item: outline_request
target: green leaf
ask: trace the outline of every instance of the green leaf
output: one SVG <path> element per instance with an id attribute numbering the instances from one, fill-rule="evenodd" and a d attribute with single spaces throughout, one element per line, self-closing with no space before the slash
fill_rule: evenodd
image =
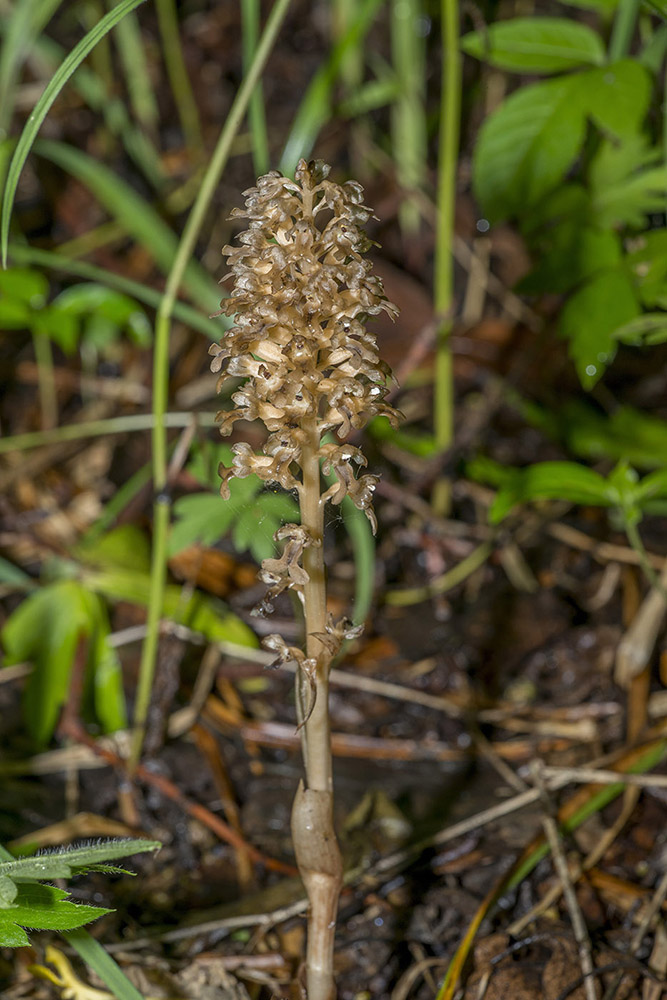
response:
<path id="1" fill-rule="evenodd" d="M 523 227 L 533 255 L 537 263 L 533 270 L 519 283 L 518 290 L 525 294 L 549 293 L 561 294 L 571 290 L 598 271 L 621 265 L 623 257 L 621 239 L 617 233 L 592 227 L 589 221 L 590 199 L 587 191 L 580 184 L 566 184 L 560 186 L 537 205 Z"/>
<path id="2" fill-rule="evenodd" d="M 663 211 L 667 194 L 667 166 L 649 167 L 660 158 L 659 150 L 650 148 L 644 136 L 634 135 L 618 145 L 609 142 L 603 143 L 590 168 L 590 180 L 592 192 L 591 209 L 596 222 L 601 227 L 628 226 L 645 230 L 648 215 Z"/>
<path id="3" fill-rule="evenodd" d="M 0 301 L 0 324 L 5 330 L 14 329 L 30 329 L 32 322 L 33 314 L 29 306 L 20 300 L 3 297 Z"/>
<path id="4" fill-rule="evenodd" d="M 577 97 L 586 107 L 588 114 L 600 129 L 618 139 L 624 138 L 637 133 L 648 111 L 651 97 L 652 84 L 650 75 L 635 59 L 623 59 L 597 70 L 592 70 L 572 78 L 573 87 L 577 93 Z"/>
<path id="5" fill-rule="evenodd" d="M 15 881 L 51 881 L 57 879 L 67 879 L 90 870 L 115 859 L 127 857 L 134 854 L 157 850 L 162 846 L 159 841 L 131 838 L 124 838 L 97 843 L 87 844 L 74 847 L 62 847 L 30 857 L 24 857 L 7 861 L 0 861 L 0 876 L 9 878 Z"/>
<path id="6" fill-rule="evenodd" d="M 614 337 L 621 342 L 634 346 L 653 346 L 667 341 L 667 313 L 644 313 L 614 331 Z"/>
<path id="7" fill-rule="evenodd" d="M 135 525 L 127 524 L 113 529 L 102 536 L 89 540 L 84 540 L 75 550 L 75 555 L 88 565 L 104 569 L 115 568 L 127 569 L 143 575 L 150 572 L 150 543 L 145 533 Z"/>
<path id="8" fill-rule="evenodd" d="M 503 70 L 520 73 L 554 73 L 584 65 L 602 65 L 605 57 L 604 48 L 599 35 L 590 28 L 574 20 L 547 17 L 535 18 L 515 17 L 509 20 L 493 23 L 483 30 L 465 35 L 461 41 L 461 47 L 464 52 Z"/>
<path id="9" fill-rule="evenodd" d="M 663 499 L 667 498 L 667 469 L 661 469 L 648 475 L 642 479 L 635 489 L 634 500 L 638 503 L 640 507 L 644 507 L 649 501 L 656 499 Z"/>
<path id="10" fill-rule="evenodd" d="M 82 928 L 63 932 L 63 936 L 66 940 L 76 951 L 82 959 L 100 978 L 118 1000 L 144 1000 L 144 998 L 128 979 L 114 960 L 98 941 Z"/>
<path id="11" fill-rule="evenodd" d="M 660 307 L 667 310 L 667 230 L 660 229 L 642 233 L 634 238 L 626 256 L 626 262 L 638 289 L 638 293 L 643 305 L 649 308 Z"/>
<path id="12" fill-rule="evenodd" d="M 169 555 L 172 556 L 195 544 L 210 546 L 215 544 L 226 534 L 239 511 L 231 500 L 223 501 L 219 494 L 200 493 L 179 498 L 174 505 L 174 521 L 171 528 L 169 546 Z"/>
<path id="13" fill-rule="evenodd" d="M 100 268 L 86 262 L 69 260 L 55 252 L 13 243 L 10 247 L 10 255 L 17 261 L 30 263 L 99 283 L 115 288 L 156 309 L 159 307 L 162 297 L 159 291 L 115 273 Z M 201 333 L 209 339 L 218 339 L 222 331 L 228 327 L 230 322 L 225 316 L 217 317 L 213 321 L 185 303 L 178 301 L 173 306 L 174 316 L 182 322 Z"/>
<path id="14" fill-rule="evenodd" d="M 123 330 L 127 330 L 133 340 L 141 346 L 148 346 L 152 340 L 150 326 L 143 310 L 128 296 L 109 288 L 103 284 L 91 282 L 70 287 L 56 297 L 51 306 L 63 312 L 79 316 L 91 314 L 89 323 L 85 327 L 84 339 L 101 348 L 118 337 Z M 104 320 L 104 335 L 100 335 L 99 329 L 91 325 L 90 321 L 95 321 Z"/>
<path id="15" fill-rule="evenodd" d="M 8 171 L 3 198 L 0 226 L 0 240 L 2 255 L 2 265 L 6 268 L 9 228 L 16 190 L 23 167 L 41 125 L 61 90 L 77 68 L 95 46 L 122 18 L 125 14 L 139 6 L 144 0 L 122 0 L 102 18 L 70 52 L 49 82 L 37 102 L 19 139 Z"/>
<path id="16" fill-rule="evenodd" d="M 489 512 L 490 523 L 496 524 L 503 520 L 515 506 L 522 503 L 553 499 L 588 505 L 611 506 L 617 501 L 617 496 L 604 478 L 593 470 L 579 464 L 570 462 L 545 462 L 536 464 L 525 469 L 513 471 L 512 477 L 502 484 Z"/>
<path id="17" fill-rule="evenodd" d="M 585 284 L 570 297 L 561 314 L 560 321 L 560 333 L 569 340 L 569 352 L 575 364 L 581 383 L 588 390 L 595 385 L 614 356 L 616 348 L 615 331 L 635 318 L 639 312 L 639 305 L 632 283 L 624 269 L 603 271 Z"/>
<path id="18" fill-rule="evenodd" d="M 34 316 L 33 327 L 36 333 L 50 338 L 68 355 L 72 355 L 76 349 L 80 335 L 80 329 L 77 317 L 63 312 L 50 305 Z"/>
<path id="19" fill-rule="evenodd" d="M 524 215 L 529 207 L 544 197 L 561 181 L 579 153 L 585 134 L 585 108 L 575 78 L 564 78 L 529 85 L 512 94 L 482 125 L 475 150 L 473 164 L 473 182 L 475 194 L 485 215 L 493 222 L 514 214 Z"/>
<path id="20" fill-rule="evenodd" d="M 19 885 L 16 899 L 10 909 L 0 909 L 0 945 L 11 947 L 22 946 L 29 943 L 26 933 L 21 933 L 21 928 L 62 931 L 80 927 L 112 911 L 108 909 L 69 902 L 67 892 L 53 887 L 32 882 Z"/>
<path id="21" fill-rule="evenodd" d="M 27 597 L 10 616 L 1 633 L 7 665 L 28 660 L 33 662 L 34 668 L 27 681 L 24 694 L 24 709 L 28 731 L 37 744 L 46 744 L 53 733 L 60 710 L 68 695 L 72 666 L 79 642 L 84 637 L 90 637 L 86 670 L 87 679 L 94 679 L 96 670 L 101 669 L 100 683 L 110 699 L 103 709 L 108 722 L 126 718 L 120 704 L 122 696 L 120 665 L 108 642 L 108 622 L 98 597 L 77 581 L 65 580 L 47 586 Z"/>
<path id="22" fill-rule="evenodd" d="M 27 268 L 14 267 L 0 272 L 0 292 L 12 299 L 18 300 L 28 305 L 32 309 L 39 309 L 46 303 L 49 290 L 49 283 L 45 276 L 35 270 Z"/>

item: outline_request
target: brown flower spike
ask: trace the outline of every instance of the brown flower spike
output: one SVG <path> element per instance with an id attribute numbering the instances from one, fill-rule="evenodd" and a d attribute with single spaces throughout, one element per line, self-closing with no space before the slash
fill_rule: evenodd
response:
<path id="1" fill-rule="evenodd" d="M 372 500 L 378 477 L 360 472 L 367 464 L 360 449 L 344 442 L 353 429 L 362 428 L 373 416 L 384 415 L 395 425 L 400 414 L 384 401 L 391 370 L 379 357 L 376 340 L 364 324 L 383 309 L 394 318 L 397 308 L 384 297 L 381 282 L 363 255 L 372 245 L 362 229 L 373 213 L 363 202 L 363 188 L 353 180 L 341 185 L 328 180 L 330 168 L 321 161 L 299 161 L 294 182 L 273 170 L 245 192 L 245 210 L 235 209 L 231 216 L 249 218 L 249 228 L 238 236 L 239 247 L 224 247 L 235 283 L 230 298 L 223 300 L 221 312 L 234 317 L 234 324 L 211 350 L 213 371 L 220 374 L 218 390 L 227 377 L 246 379 L 232 396 L 236 408 L 218 413 L 221 434 L 228 435 L 236 421 L 261 419 L 269 432 L 261 453 L 256 455 L 246 442 L 234 443 L 232 467 L 220 467 L 222 498 L 229 498 L 229 478 L 255 475 L 298 494 L 302 524 L 284 524 L 275 537 L 285 543 L 281 557 L 264 560 L 259 577 L 270 587 L 262 609 L 271 610 L 270 600 L 287 588 L 298 594 L 305 612 L 306 651 L 288 646 L 278 634 L 265 638 L 265 646 L 277 654 L 277 663 L 295 660 L 298 669 L 297 694 L 306 776 L 297 793 L 291 817 L 296 858 L 311 902 L 306 967 L 308 1000 L 333 1000 L 333 950 L 336 914 L 343 870 L 332 821 L 332 786 L 327 684 L 331 663 L 345 639 L 360 634 L 344 619 L 337 623 L 327 614 L 323 546 L 323 510 L 327 500 L 339 505 L 347 495 L 377 529 Z M 335 484 L 322 492 L 320 470 L 335 476 Z M 333 431 L 340 441 L 322 440 Z"/>

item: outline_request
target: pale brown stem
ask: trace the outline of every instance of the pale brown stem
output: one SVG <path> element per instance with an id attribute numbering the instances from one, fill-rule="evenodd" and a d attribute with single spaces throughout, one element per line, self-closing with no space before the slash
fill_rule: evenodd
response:
<path id="1" fill-rule="evenodd" d="M 333 824 L 333 788 L 328 695 L 330 659 L 325 648 L 313 633 L 324 633 L 326 621 L 326 594 L 323 543 L 323 506 L 320 493 L 319 440 L 316 418 L 312 417 L 304 426 L 306 437 L 301 456 L 302 486 L 300 493 L 301 522 L 317 544 L 304 548 L 303 565 L 310 578 L 304 588 L 304 607 L 307 657 L 317 658 L 315 705 L 301 732 L 307 783 L 299 785 L 292 812 L 292 833 L 297 862 L 310 901 L 306 966 L 308 1000 L 333 1000 L 336 994 L 333 972 L 333 957 L 337 908 L 342 882 L 342 862 Z"/>

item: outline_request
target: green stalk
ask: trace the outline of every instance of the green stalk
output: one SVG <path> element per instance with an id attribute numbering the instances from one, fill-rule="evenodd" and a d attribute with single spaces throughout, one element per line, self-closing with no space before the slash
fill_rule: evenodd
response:
<path id="1" fill-rule="evenodd" d="M 398 84 L 398 95 L 392 104 L 391 125 L 393 154 L 399 183 L 408 195 L 399 206 L 399 222 L 404 235 L 411 236 L 418 232 L 421 216 L 419 207 L 412 195 L 421 189 L 424 181 L 426 157 L 426 124 L 424 111 L 425 67 L 423 39 L 417 34 L 417 24 L 422 10 L 420 0 L 391 0 L 391 43 L 393 64 Z"/>
<path id="2" fill-rule="evenodd" d="M 56 427 L 58 420 L 57 396 L 55 386 L 54 369 L 52 347 L 49 337 L 44 333 L 32 330 L 32 338 L 38 372 L 38 390 L 40 402 L 42 427 L 44 431 L 48 431 Z"/>
<path id="3" fill-rule="evenodd" d="M 270 162 L 265 110 L 261 79 L 253 92 L 249 103 L 248 115 L 252 144 L 253 165 L 256 176 L 264 175 L 269 169 Z M 255 53 L 259 34 L 260 12 L 259 0 L 241 0 L 243 60 L 244 73 L 248 71 Z"/>
<path id="4" fill-rule="evenodd" d="M 435 256 L 434 297 L 435 314 L 440 324 L 437 341 L 435 373 L 434 428 L 436 448 L 442 452 L 450 447 L 453 436 L 453 387 L 452 358 L 449 340 L 452 328 L 450 315 L 453 302 L 453 248 L 457 160 L 458 156 L 461 89 L 461 61 L 459 49 L 459 19 L 458 0 L 441 0 L 442 38 L 443 58 L 438 166 L 437 215 Z"/>
<path id="5" fill-rule="evenodd" d="M 629 51 L 635 29 L 639 8 L 639 0 L 621 0 L 617 8 L 612 30 L 608 53 L 609 61 L 614 62 L 624 57 Z"/>
<path id="6" fill-rule="evenodd" d="M 147 620 L 147 636 L 143 646 L 139 672 L 139 682 L 134 718 L 134 729 L 129 765 L 132 771 L 139 762 L 155 667 L 159 627 L 166 582 L 167 537 L 169 525 L 169 502 L 167 496 L 167 440 L 164 419 L 167 408 L 168 389 L 170 324 L 178 290 L 230 152 L 233 140 L 239 128 L 288 8 L 290 0 L 276 0 L 270 14 L 251 66 L 240 87 L 221 132 L 210 162 L 204 174 L 198 195 L 187 221 L 166 282 L 165 290 L 156 318 L 153 381 L 153 403 L 152 462 L 155 497 L 153 546 L 151 570 L 151 596 Z"/>
<path id="7" fill-rule="evenodd" d="M 181 43 L 176 9 L 174 0 L 156 0 L 156 11 L 166 69 L 182 129 L 185 145 L 192 152 L 202 152 L 203 145 L 199 115 L 185 64 Z"/>
<path id="8" fill-rule="evenodd" d="M 56 427 L 51 430 L 31 432 L 0 439 L 0 454 L 58 444 L 81 439 L 154 429 L 158 419 L 154 413 L 123 416 Z M 187 427 L 191 422 L 194 414 L 187 412 L 168 412 L 159 417 L 164 429 Z M 215 414 L 202 412 L 195 415 L 201 426 L 211 427 L 215 425 Z"/>

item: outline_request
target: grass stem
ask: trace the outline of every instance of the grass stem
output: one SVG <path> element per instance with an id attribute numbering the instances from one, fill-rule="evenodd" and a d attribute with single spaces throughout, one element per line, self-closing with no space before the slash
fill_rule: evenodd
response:
<path id="1" fill-rule="evenodd" d="M 434 302 L 436 317 L 451 316 L 453 297 L 453 251 L 457 160 L 458 156 L 461 91 L 461 59 L 459 49 L 459 17 L 458 0 L 441 0 L 443 68 L 442 75 L 438 169 L 436 244 L 435 249 Z M 452 328 L 451 319 L 441 319 L 436 349 L 434 416 L 434 431 L 436 446 L 440 452 L 450 448 L 453 436 L 453 379 L 451 350 L 449 341 Z"/>

